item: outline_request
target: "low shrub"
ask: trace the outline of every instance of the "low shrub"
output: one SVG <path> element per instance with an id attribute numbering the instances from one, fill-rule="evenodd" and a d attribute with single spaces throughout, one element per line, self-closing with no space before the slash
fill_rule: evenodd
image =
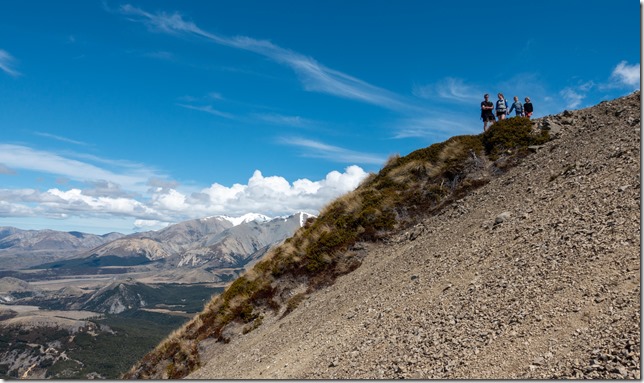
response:
<path id="1" fill-rule="evenodd" d="M 286 308 L 280 319 L 284 318 L 286 316 L 297 308 L 302 301 L 306 298 L 306 294 L 304 293 L 298 293 L 293 296 L 287 301 Z"/>
<path id="2" fill-rule="evenodd" d="M 513 150 L 525 148 L 532 145 L 540 145 L 546 142 L 550 139 L 547 131 L 543 130 L 536 134 L 533 129 L 531 120 L 524 117 L 515 117 L 496 122 L 492 127 L 482 134 L 482 139 L 486 153 L 494 160 L 502 153 L 508 150 Z"/>

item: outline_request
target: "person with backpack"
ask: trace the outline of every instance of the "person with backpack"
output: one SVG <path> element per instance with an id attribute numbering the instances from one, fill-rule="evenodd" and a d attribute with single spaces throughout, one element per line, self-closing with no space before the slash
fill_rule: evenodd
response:
<path id="1" fill-rule="evenodd" d="M 496 115 L 499 119 L 500 120 L 504 120 L 506 116 L 507 112 L 507 102 L 504 97 L 503 93 L 498 93 L 498 99 L 496 103 Z"/>
<path id="2" fill-rule="evenodd" d="M 529 97 L 525 97 L 524 111 L 525 115 L 528 119 L 530 119 L 533 113 L 533 106 Z"/>
<path id="3" fill-rule="evenodd" d="M 496 120 L 493 111 L 494 105 L 489 99 L 489 94 L 484 94 L 484 101 L 481 102 L 481 117 L 484 123 L 484 133 Z"/>
<path id="4" fill-rule="evenodd" d="M 519 100 L 517 96 L 514 96 L 514 102 L 508 112 L 509 116 L 514 109 L 516 114 L 516 116 L 524 116 L 524 109 L 522 104 Z"/>

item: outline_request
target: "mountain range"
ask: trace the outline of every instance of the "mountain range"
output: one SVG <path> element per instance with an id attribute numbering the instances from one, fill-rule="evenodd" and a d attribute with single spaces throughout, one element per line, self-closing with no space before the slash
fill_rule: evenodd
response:
<path id="1" fill-rule="evenodd" d="M 77 232 L 61 232 L 50 230 L 22 230 L 10 227 L 0 227 L 0 270 L 14 270 L 29 267 L 33 269 L 65 269 L 85 267 L 130 266 L 142 265 L 156 262 L 164 264 L 161 268 L 215 268 L 240 267 L 260 257 L 268 247 L 288 237 L 312 215 L 301 212 L 288 217 L 271 218 L 258 214 L 249 214 L 236 218 L 217 216 L 186 221 L 171 225 L 161 230 L 126 235 L 115 233 L 96 235 Z"/>

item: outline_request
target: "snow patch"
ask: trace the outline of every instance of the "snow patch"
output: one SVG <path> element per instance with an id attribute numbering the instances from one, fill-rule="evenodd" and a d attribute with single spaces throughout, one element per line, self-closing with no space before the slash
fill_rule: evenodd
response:
<path id="1" fill-rule="evenodd" d="M 245 223 L 254 221 L 257 222 L 267 222 L 273 219 L 262 214 L 256 213 L 249 213 L 239 217 L 235 217 L 221 216 L 220 217 L 231 222 L 235 226 Z"/>
<path id="2" fill-rule="evenodd" d="M 315 218 L 317 217 L 313 215 L 305 212 L 299 212 L 300 220 L 300 227 L 303 227 L 307 219 L 312 217 Z"/>

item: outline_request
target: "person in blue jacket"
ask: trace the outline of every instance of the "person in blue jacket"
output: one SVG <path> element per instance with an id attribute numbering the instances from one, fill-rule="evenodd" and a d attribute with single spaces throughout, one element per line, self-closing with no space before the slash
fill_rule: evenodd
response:
<path id="1" fill-rule="evenodd" d="M 510 115 L 513 110 L 515 110 L 516 116 L 520 116 L 522 117 L 524 116 L 524 112 L 522 103 L 519 100 L 517 96 L 514 96 L 514 102 L 511 106 L 509 112 L 508 110 L 508 115 Z"/>
<path id="2" fill-rule="evenodd" d="M 499 120 L 503 120 L 506 118 L 507 110 L 507 102 L 504 97 L 503 93 L 498 93 L 498 99 L 496 102 L 496 116 L 497 116 Z"/>

